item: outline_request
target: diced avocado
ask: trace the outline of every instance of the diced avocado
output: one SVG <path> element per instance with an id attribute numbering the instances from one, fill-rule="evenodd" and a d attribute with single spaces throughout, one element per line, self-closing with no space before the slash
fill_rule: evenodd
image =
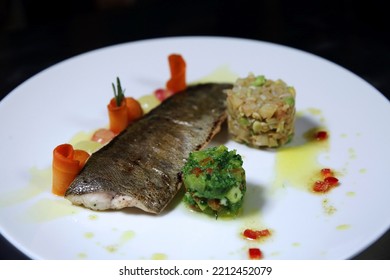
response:
<path id="1" fill-rule="evenodd" d="M 227 193 L 226 198 L 232 203 L 236 203 L 241 200 L 242 196 L 242 195 L 241 191 L 239 187 L 234 187 Z"/>

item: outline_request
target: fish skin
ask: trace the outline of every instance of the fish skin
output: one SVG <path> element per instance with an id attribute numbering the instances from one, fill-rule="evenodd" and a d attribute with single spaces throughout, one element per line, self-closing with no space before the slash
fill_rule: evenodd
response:
<path id="1" fill-rule="evenodd" d="M 191 86 L 167 99 L 157 107 L 127 128 L 103 148 L 91 155 L 84 167 L 65 193 L 65 197 L 74 204 L 95 210 L 119 209 L 129 207 L 136 207 L 148 212 L 157 214 L 161 213 L 177 193 L 181 186 L 181 170 L 190 152 L 203 148 L 220 129 L 221 125 L 226 120 L 226 96 L 223 90 L 231 88 L 232 84 L 221 84 L 210 83 Z"/>

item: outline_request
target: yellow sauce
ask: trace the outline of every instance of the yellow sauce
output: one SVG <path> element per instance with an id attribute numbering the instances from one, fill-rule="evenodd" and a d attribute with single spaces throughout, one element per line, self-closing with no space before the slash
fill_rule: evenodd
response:
<path id="1" fill-rule="evenodd" d="M 63 199 L 54 200 L 52 199 L 45 198 L 39 200 L 34 204 L 30 207 L 28 209 L 24 215 L 28 222 L 44 222 L 49 221 L 71 215 L 77 214 L 80 210 L 77 208 L 72 206 L 71 202 L 67 200 Z"/>
<path id="2" fill-rule="evenodd" d="M 301 135 L 294 136 L 303 138 L 305 143 L 294 146 L 294 141 L 290 146 L 282 147 L 276 151 L 275 164 L 275 176 L 272 186 L 274 190 L 290 186 L 306 191 L 311 189 L 312 183 L 317 179 L 317 175 L 324 166 L 319 161 L 319 157 L 329 151 L 329 140 L 318 140 L 314 139 L 314 136 L 317 131 L 327 130 L 321 126 L 318 126 L 309 128 Z M 320 110 L 314 108 L 310 108 L 306 110 L 313 117 L 319 117 L 322 123 L 324 121 Z"/>
<path id="3" fill-rule="evenodd" d="M 286 186 L 286 185 L 295 187 L 304 190 L 310 189 L 313 179 L 324 166 L 318 162 L 318 157 L 324 152 L 328 151 L 329 147 L 328 141 L 308 141 L 306 144 L 294 147 L 281 148 L 276 154 L 276 164 L 275 179 L 273 183 L 273 188 L 280 188 Z"/>
<path id="4" fill-rule="evenodd" d="M 0 198 L 0 207 L 5 207 L 24 202 L 33 198 L 45 192 L 50 188 L 51 184 L 51 168 L 40 169 L 33 167 L 29 170 L 30 178 L 28 185 L 24 188 L 13 191 L 3 194 Z"/>
<path id="5" fill-rule="evenodd" d="M 144 114 L 148 113 L 151 110 L 156 107 L 160 104 L 160 102 L 153 93 L 152 94 L 141 96 L 143 97 L 138 98 L 138 100 L 143 110 Z"/>

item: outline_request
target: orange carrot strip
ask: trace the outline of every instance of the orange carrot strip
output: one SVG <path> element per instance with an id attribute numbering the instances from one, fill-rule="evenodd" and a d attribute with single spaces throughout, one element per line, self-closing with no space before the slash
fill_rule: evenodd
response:
<path id="1" fill-rule="evenodd" d="M 170 80 L 166 83 L 166 88 L 174 93 L 181 91 L 185 89 L 186 89 L 186 64 L 182 56 L 178 54 L 171 54 L 168 58 L 171 76 Z"/>
<path id="2" fill-rule="evenodd" d="M 126 97 L 125 99 L 126 103 L 128 119 L 128 122 L 129 124 L 142 117 L 143 113 L 142 107 L 141 106 L 139 102 L 135 99 L 131 97 Z"/>
<path id="3" fill-rule="evenodd" d="M 84 165 L 89 156 L 87 152 L 80 150 L 74 150 L 71 144 L 61 144 L 54 149 L 53 152 L 52 170 L 53 174 L 52 181 L 52 192 L 57 195 L 63 196 L 66 190 L 77 175 L 80 171 Z"/>
<path id="4" fill-rule="evenodd" d="M 109 118 L 109 124 L 110 130 L 117 134 L 121 132 L 123 130 L 128 126 L 128 117 L 126 103 L 124 100 L 119 107 L 116 105 L 116 101 L 115 98 L 112 98 L 107 106 L 108 110 Z"/>
<path id="5" fill-rule="evenodd" d="M 79 161 L 79 171 L 83 168 L 86 162 L 90 156 L 89 153 L 83 150 L 79 150 L 78 149 L 74 150 L 74 158 L 72 159 Z"/>

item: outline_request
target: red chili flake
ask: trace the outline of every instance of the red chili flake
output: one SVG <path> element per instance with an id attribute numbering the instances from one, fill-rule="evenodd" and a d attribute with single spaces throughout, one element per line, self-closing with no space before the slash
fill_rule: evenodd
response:
<path id="1" fill-rule="evenodd" d="M 332 188 L 333 187 L 337 186 L 339 181 L 335 176 L 334 178 L 334 172 L 329 168 L 323 168 L 320 173 L 323 177 L 323 180 L 319 180 L 314 183 L 313 187 L 313 191 L 318 192 L 326 192 Z"/>
<path id="2" fill-rule="evenodd" d="M 319 180 L 314 183 L 313 190 L 316 192 L 326 192 L 329 188 L 329 183 L 328 185 L 325 181 L 321 181 Z"/>
<path id="3" fill-rule="evenodd" d="M 332 187 L 336 186 L 338 184 L 339 180 L 337 178 L 330 176 L 328 178 L 327 176 L 324 180 L 324 182 L 328 184 Z"/>
<path id="4" fill-rule="evenodd" d="M 213 173 L 213 169 L 211 168 L 207 168 L 206 171 L 208 174 L 212 174 Z"/>
<path id="5" fill-rule="evenodd" d="M 263 255 L 260 249 L 258 248 L 249 248 L 248 252 L 249 254 L 249 258 L 252 259 L 260 259 L 264 256 Z"/>
<path id="6" fill-rule="evenodd" d="M 243 233 L 244 237 L 251 239 L 255 239 L 257 238 L 257 234 L 256 231 L 250 229 L 246 229 Z"/>
<path id="7" fill-rule="evenodd" d="M 325 178 L 334 176 L 334 175 L 333 171 L 329 168 L 325 168 L 321 169 L 321 175 Z"/>
<path id="8" fill-rule="evenodd" d="M 315 139 L 320 141 L 325 140 L 328 138 L 328 135 L 326 131 L 318 131 L 315 135 Z"/>
<path id="9" fill-rule="evenodd" d="M 270 231 L 267 229 L 261 230 L 257 230 L 247 229 L 243 232 L 243 236 L 249 239 L 255 240 L 261 237 L 265 237 L 270 235 Z"/>
<path id="10" fill-rule="evenodd" d="M 197 178 L 202 172 L 202 169 L 198 167 L 195 167 L 191 172 L 191 173 L 196 175 Z"/>

